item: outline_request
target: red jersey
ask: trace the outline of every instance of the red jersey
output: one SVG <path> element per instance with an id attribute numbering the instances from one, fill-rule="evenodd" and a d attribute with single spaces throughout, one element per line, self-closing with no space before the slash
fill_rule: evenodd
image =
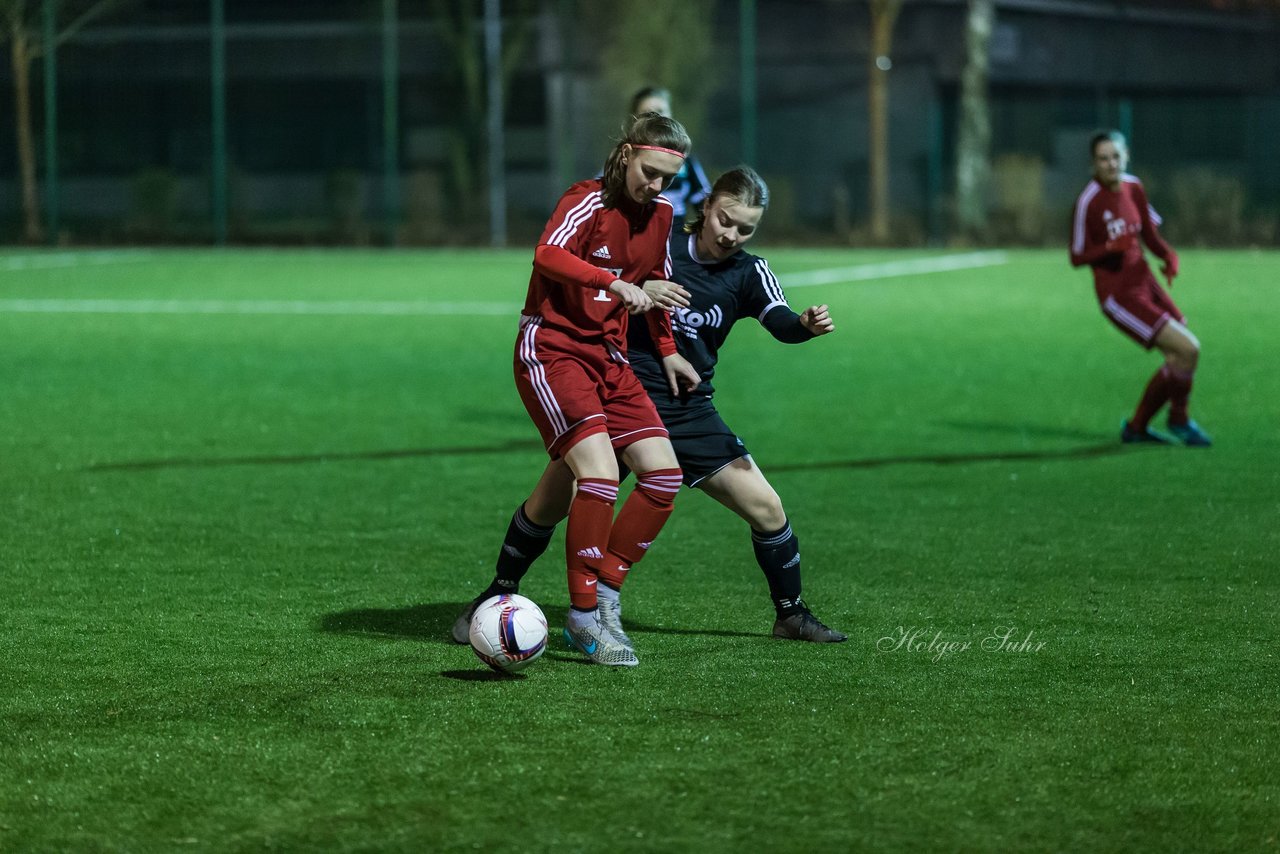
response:
<path id="1" fill-rule="evenodd" d="M 616 361 L 625 362 L 628 313 L 620 299 L 606 289 L 616 278 L 640 286 L 648 279 L 669 279 L 670 271 L 668 243 L 673 213 L 671 204 L 661 196 L 643 207 L 624 198 L 616 208 L 603 208 L 601 179 L 592 179 L 573 184 L 560 199 L 536 250 L 523 316 L 540 318 L 540 327 L 554 338 L 602 349 Z M 648 315 L 664 313 L 659 309 Z M 544 334 L 540 340 L 550 343 Z"/>
<path id="2" fill-rule="evenodd" d="M 1161 259 L 1167 259 L 1172 251 L 1157 230 L 1162 220 L 1148 202 L 1141 182 L 1133 175 L 1123 174 L 1119 191 L 1113 191 L 1092 179 L 1077 199 L 1073 213 L 1070 253 L 1072 266 L 1092 265 L 1097 291 L 1111 293 L 1135 288 L 1143 284 L 1152 275 L 1143 253 L 1142 242 Z M 1132 235 L 1131 239 L 1123 250 L 1118 249 L 1115 242 Z"/>

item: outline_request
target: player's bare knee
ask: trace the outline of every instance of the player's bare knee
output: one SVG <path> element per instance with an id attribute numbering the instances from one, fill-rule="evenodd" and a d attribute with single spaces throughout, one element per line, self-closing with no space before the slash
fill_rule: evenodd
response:
<path id="1" fill-rule="evenodd" d="M 1189 345 L 1169 350 L 1166 354 L 1166 360 L 1170 367 L 1180 372 L 1193 372 L 1196 368 L 1198 363 L 1199 349 L 1198 342 L 1191 341 Z"/>
<path id="2" fill-rule="evenodd" d="M 769 532 L 778 530 L 786 524 L 786 515 L 780 500 L 775 493 L 752 503 L 750 524 L 756 530 Z"/>

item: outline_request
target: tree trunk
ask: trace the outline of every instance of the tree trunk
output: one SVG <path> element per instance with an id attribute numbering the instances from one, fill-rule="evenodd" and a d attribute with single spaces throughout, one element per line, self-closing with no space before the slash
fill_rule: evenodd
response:
<path id="1" fill-rule="evenodd" d="M 988 85 L 989 49 L 995 16 L 993 0 L 969 0 L 966 33 L 966 64 L 961 78 L 960 111 L 957 145 L 956 223 L 959 234 L 967 240 L 985 241 L 988 225 L 987 189 L 990 184 L 990 145 L 991 133 Z"/>
<path id="2" fill-rule="evenodd" d="M 15 22 L 11 31 L 11 60 L 14 83 L 16 136 L 22 199 L 24 227 L 23 232 L 24 240 L 30 243 L 39 243 L 42 239 L 36 166 L 36 158 L 31 113 L 29 71 L 31 58 L 28 37 L 20 23 Z"/>
<path id="3" fill-rule="evenodd" d="M 868 60 L 869 188 L 869 201 L 872 240 L 877 243 L 887 243 L 890 235 L 889 210 L 889 168 L 888 115 L 890 54 L 893 30 L 903 0 L 871 0 L 871 36 Z"/>

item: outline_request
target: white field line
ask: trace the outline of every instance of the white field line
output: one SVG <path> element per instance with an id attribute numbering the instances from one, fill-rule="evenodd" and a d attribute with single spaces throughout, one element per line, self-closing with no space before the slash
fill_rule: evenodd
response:
<path id="1" fill-rule="evenodd" d="M 520 305 L 476 302 L 379 301 L 302 301 L 254 300 L 124 300 L 102 299 L 0 299 L 0 313 L 137 314 L 256 315 L 372 315 L 379 316 L 470 315 L 504 315 L 514 317 L 520 312 Z"/>
<path id="2" fill-rule="evenodd" d="M 230 315 L 322 315 L 429 316 L 433 315 L 514 316 L 521 310 L 518 304 L 471 302 L 256 300 L 152 300 L 90 299 L 0 299 L 0 313 Z M 996 266 L 1008 263 L 1008 254 L 1002 251 L 985 251 L 808 271 L 787 275 L 782 279 L 786 288 L 828 285 Z M 44 258 L 53 261 L 59 256 L 26 256 L 29 260 Z M 66 256 L 83 259 L 87 253 L 76 253 Z M 140 253 L 132 261 L 147 257 Z M 105 259 L 110 253 L 100 253 Z"/>
<path id="3" fill-rule="evenodd" d="M 121 263 L 134 263 L 152 259 L 154 255 L 150 252 L 133 250 L 107 250 L 103 251 L 40 253 L 17 255 L 0 255 L 0 271 L 12 271 L 59 268 L 82 266 L 98 266 Z"/>
<path id="4" fill-rule="evenodd" d="M 852 282 L 998 266 L 1008 263 L 1008 254 L 1002 250 L 987 251 L 857 265 L 848 267 L 808 271 L 784 275 L 779 278 L 785 289 Z"/>

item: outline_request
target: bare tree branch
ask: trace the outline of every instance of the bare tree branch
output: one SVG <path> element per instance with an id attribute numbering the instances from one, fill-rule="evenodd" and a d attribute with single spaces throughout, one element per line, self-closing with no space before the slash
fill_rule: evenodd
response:
<path id="1" fill-rule="evenodd" d="M 55 37 L 55 47 L 60 46 L 75 35 L 78 31 L 97 18 L 125 4 L 129 0 L 100 0 L 77 18 Z"/>

